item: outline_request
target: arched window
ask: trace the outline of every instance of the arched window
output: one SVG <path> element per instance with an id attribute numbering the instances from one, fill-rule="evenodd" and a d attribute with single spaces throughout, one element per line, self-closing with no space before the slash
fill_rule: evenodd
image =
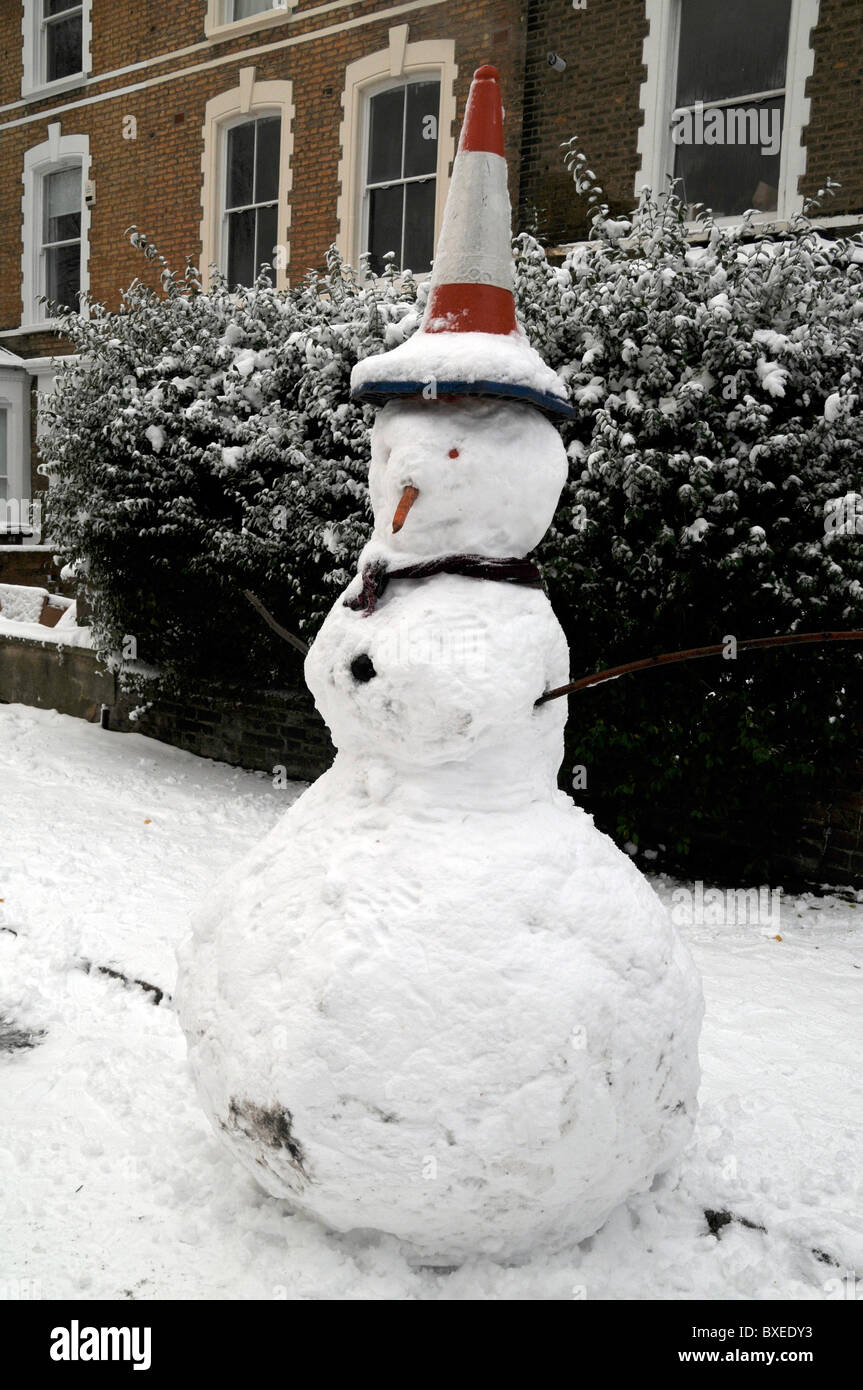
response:
<path id="1" fill-rule="evenodd" d="M 274 264 L 278 239 L 278 208 L 281 118 L 270 115 L 232 125 L 225 130 L 225 170 L 222 229 L 222 264 L 231 285 L 253 283 L 264 263 Z"/>
<path id="2" fill-rule="evenodd" d="M 23 305 L 22 326 L 36 326 L 51 320 L 54 305 L 78 309 L 80 292 L 88 289 L 88 238 L 90 213 L 83 195 L 90 165 L 89 144 L 87 135 L 61 135 L 59 122 L 48 127 L 48 140 L 26 151 L 24 158 L 22 293 Z"/>
<path id="3" fill-rule="evenodd" d="M 206 105 L 202 167 L 201 273 L 206 281 L 211 266 L 219 267 L 232 285 L 253 283 L 263 262 L 273 265 L 276 286 L 285 289 L 290 251 L 289 243 L 292 130 L 293 114 L 291 81 L 256 82 L 254 66 L 240 69 L 238 86 L 211 99 Z"/>
<path id="4" fill-rule="evenodd" d="M 350 63 L 346 68 L 341 145 L 338 247 L 345 259 L 356 266 L 364 252 L 370 253 L 372 270 L 380 270 L 385 253 L 393 251 L 398 266 L 419 273 L 428 272 L 445 206 L 450 164 L 454 155 L 455 81 L 457 73 L 453 40 L 409 42 L 407 24 L 389 30 L 390 47 Z"/>
<path id="5" fill-rule="evenodd" d="M 364 126 L 365 139 L 363 209 L 363 249 L 371 253 L 370 269 L 380 273 L 386 253 L 394 252 L 397 266 L 421 273 L 429 271 L 434 248 L 440 95 L 440 78 L 421 76 L 370 91 L 365 95 Z"/>

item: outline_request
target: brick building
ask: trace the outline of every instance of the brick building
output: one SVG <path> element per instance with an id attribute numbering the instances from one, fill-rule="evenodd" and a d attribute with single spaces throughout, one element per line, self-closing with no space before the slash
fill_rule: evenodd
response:
<path id="1" fill-rule="evenodd" d="M 472 71 L 490 59 L 501 71 L 512 198 L 520 228 L 531 228 L 553 248 L 583 235 L 585 210 L 563 165 L 561 143 L 577 134 L 615 210 L 630 210 L 640 185 L 664 186 L 669 174 L 683 178 L 688 202 L 705 201 L 730 218 L 755 205 L 760 221 L 780 228 L 830 176 L 843 186 L 822 217 L 825 228 L 856 229 L 863 213 L 863 161 L 858 130 L 863 52 L 863 0 L 613 0 L 172 0 L 141 0 L 127 8 L 108 0 L 0 0 L 0 498 L 9 531 L 37 488 L 33 390 L 51 388 L 53 355 L 64 350 L 43 298 L 72 302 L 79 289 L 110 305 L 143 264 L 122 234 L 133 223 L 149 234 L 177 269 L 189 254 L 202 265 L 217 264 L 242 284 L 262 260 L 272 261 L 282 286 L 320 264 L 332 241 L 351 260 L 392 250 L 416 271 L 426 270 L 439 228 L 455 141 Z M 755 118 L 751 139 L 709 139 L 735 110 Z"/>

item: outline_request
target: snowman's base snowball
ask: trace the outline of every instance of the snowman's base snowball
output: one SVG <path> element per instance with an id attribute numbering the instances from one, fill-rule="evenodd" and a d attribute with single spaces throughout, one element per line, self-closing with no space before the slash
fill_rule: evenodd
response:
<path id="1" fill-rule="evenodd" d="M 697 975 L 655 894 L 633 865 L 564 795 L 510 812 L 454 812 L 406 804 L 400 791 L 376 795 L 374 780 L 341 757 L 212 897 L 181 960 L 180 1012 L 199 1089 L 216 1131 L 265 1189 L 338 1231 L 375 1229 L 408 1241 L 420 1263 L 455 1264 L 476 1253 L 509 1260 L 576 1242 L 597 1230 L 614 1208 L 673 1162 L 689 1136 L 695 1113 L 701 996 Z"/>

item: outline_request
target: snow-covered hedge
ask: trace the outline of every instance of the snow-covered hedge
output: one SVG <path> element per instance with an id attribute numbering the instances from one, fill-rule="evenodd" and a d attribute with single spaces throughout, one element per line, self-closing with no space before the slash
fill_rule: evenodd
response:
<path id="1" fill-rule="evenodd" d="M 531 237 L 516 240 L 518 309 L 531 340 L 568 381 L 578 418 L 564 430 L 572 465 L 570 483 L 541 554 L 553 600 L 572 640 L 574 674 L 658 651 L 776 632 L 863 624 L 863 469 L 863 302 L 863 243 L 825 239 L 801 217 L 783 239 L 754 238 L 750 227 L 717 227 L 704 217 L 700 242 L 688 236 L 679 204 L 647 200 L 637 226 L 610 219 L 581 156 L 572 153 L 576 185 L 596 206 L 593 238 L 554 267 Z M 425 289 L 393 275 L 363 282 L 332 254 L 326 271 L 281 294 L 262 282 L 236 299 L 218 280 L 204 293 L 192 268 L 178 278 L 162 265 L 163 296 L 136 282 L 116 315 L 92 307 L 89 320 L 72 315 L 64 326 L 82 357 L 45 404 L 47 470 L 54 476 L 50 526 L 62 552 L 85 569 L 98 643 L 108 653 L 135 635 L 138 658 L 160 665 L 165 680 L 180 689 L 207 679 L 275 680 L 298 660 L 248 609 L 240 590 L 251 587 L 286 626 L 308 638 L 348 578 L 370 520 L 365 481 L 371 408 L 348 404 L 349 371 L 357 359 L 400 341 L 416 328 Z M 693 821 L 743 824 L 742 842 L 767 818 L 781 829 L 777 790 L 805 793 L 841 759 L 860 708 L 860 656 L 851 650 L 809 648 L 636 676 L 578 697 L 571 729 L 573 761 L 588 765 L 588 795 L 606 823 L 633 842 L 649 837 L 685 852 Z M 658 835 L 650 810 L 677 804 Z M 162 262 L 142 236 L 143 253 Z"/>
<path id="2" fill-rule="evenodd" d="M 670 199 L 661 210 L 649 200 L 637 229 L 596 212 L 595 238 L 555 270 L 535 246 L 523 245 L 521 310 L 526 326 L 567 378 L 578 415 L 569 444 L 571 482 L 545 546 L 546 574 L 571 639 L 575 673 L 659 652 L 773 633 L 863 627 L 863 478 L 863 241 L 827 241 L 802 217 L 783 240 L 752 239 L 751 227 L 717 227 L 704 217 L 702 242 L 693 245 L 678 204 Z M 693 829 L 721 839 L 737 838 L 740 873 L 781 867 L 783 837 L 795 838 L 798 803 L 821 793 L 861 744 L 861 648 L 811 648 L 710 661 L 627 678 L 576 698 L 570 730 L 572 762 L 586 765 L 592 803 L 623 839 L 658 841 L 685 853 Z"/>
<path id="3" fill-rule="evenodd" d="M 82 359 L 58 375 L 55 392 L 43 400 L 43 469 L 51 475 L 51 539 L 85 579 L 98 647 L 106 656 L 123 653 L 160 668 L 163 686 L 179 691 L 213 681 L 269 682 L 297 672 L 299 658 L 266 628 L 241 593 L 252 589 L 285 626 L 308 639 L 347 580 L 370 521 L 366 485 L 368 436 L 373 410 L 349 404 L 349 376 L 354 360 L 400 339 L 403 324 L 415 327 L 416 285 L 391 274 L 364 284 L 332 254 L 325 274 L 309 276 L 290 293 L 277 293 L 265 279 L 238 296 L 216 279 L 204 294 L 194 268 L 175 276 L 152 245 L 137 233 L 132 238 L 160 272 L 162 295 L 139 279 L 124 293 L 119 314 L 92 305 L 89 317 L 68 316 L 62 325 Z"/>

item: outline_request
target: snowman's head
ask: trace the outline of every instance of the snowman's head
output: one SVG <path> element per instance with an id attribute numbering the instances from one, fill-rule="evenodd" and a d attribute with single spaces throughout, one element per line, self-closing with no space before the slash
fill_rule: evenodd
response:
<path id="1" fill-rule="evenodd" d="M 538 544 L 550 524 L 567 474 L 567 457 L 557 429 L 534 406 L 510 400 L 451 397 L 431 400 L 390 401 L 379 413 L 373 429 L 369 483 L 375 518 L 375 539 L 399 554 L 421 556 L 468 553 L 496 556 L 524 556 Z"/>

